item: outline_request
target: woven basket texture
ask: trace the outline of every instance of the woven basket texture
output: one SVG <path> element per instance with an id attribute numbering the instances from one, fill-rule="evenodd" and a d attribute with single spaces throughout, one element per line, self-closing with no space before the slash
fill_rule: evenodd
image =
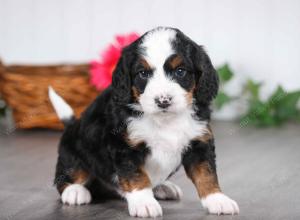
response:
<path id="1" fill-rule="evenodd" d="M 89 65 L 85 64 L 75 65 L 51 65 L 47 66 L 29 65 L 14 65 L 6 66 L 0 63 L 0 92 L 5 101 L 12 110 L 16 128 L 24 129 L 33 128 L 63 129 L 63 125 L 59 120 L 49 100 L 48 93 L 48 87 L 52 86 L 57 93 L 64 98 L 69 105 L 73 108 L 77 117 L 78 117 L 95 98 L 99 93 L 89 82 Z"/>

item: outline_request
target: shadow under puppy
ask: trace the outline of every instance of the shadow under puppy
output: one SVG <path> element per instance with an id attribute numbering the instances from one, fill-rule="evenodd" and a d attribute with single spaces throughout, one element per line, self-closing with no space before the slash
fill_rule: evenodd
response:
<path id="1" fill-rule="evenodd" d="M 130 216 L 147 217 L 156 217 L 162 215 L 162 208 L 156 199 L 180 199 L 182 192 L 178 186 L 168 180 L 182 165 L 195 186 L 201 199 L 202 204 L 211 214 L 234 214 L 240 212 L 237 203 L 222 193 L 218 181 L 216 172 L 214 139 L 209 125 L 210 117 L 210 103 L 217 93 L 218 89 L 218 78 L 215 70 L 208 56 L 202 48 L 177 29 L 163 27 L 159 27 L 148 32 L 124 49 L 113 74 L 112 85 L 104 91 L 95 100 L 82 115 L 80 119 L 76 119 L 70 106 L 50 88 L 49 95 L 57 114 L 65 124 L 65 130 L 60 143 L 55 182 L 63 203 L 74 205 L 88 204 L 97 194 L 97 187 L 102 190 L 115 192 L 127 200 Z"/>

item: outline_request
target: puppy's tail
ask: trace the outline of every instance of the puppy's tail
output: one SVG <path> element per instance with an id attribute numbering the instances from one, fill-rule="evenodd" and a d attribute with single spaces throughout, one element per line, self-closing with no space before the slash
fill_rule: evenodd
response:
<path id="1" fill-rule="evenodd" d="M 67 104 L 64 99 L 57 94 L 51 86 L 49 86 L 48 93 L 50 100 L 59 118 L 63 123 L 66 126 L 70 124 L 75 121 L 75 120 L 74 112 L 70 105 Z"/>

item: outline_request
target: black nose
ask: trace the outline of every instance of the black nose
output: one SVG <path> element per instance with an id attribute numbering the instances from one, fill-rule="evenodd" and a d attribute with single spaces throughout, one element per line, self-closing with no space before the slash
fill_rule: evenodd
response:
<path id="1" fill-rule="evenodd" d="M 155 103 L 156 103 L 158 107 L 163 109 L 167 108 L 171 105 L 172 97 L 168 95 L 163 95 L 165 96 L 160 96 L 155 98 Z"/>

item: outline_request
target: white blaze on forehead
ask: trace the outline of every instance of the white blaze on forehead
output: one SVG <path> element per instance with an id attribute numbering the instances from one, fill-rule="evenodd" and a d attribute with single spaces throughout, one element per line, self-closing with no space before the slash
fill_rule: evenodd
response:
<path id="1" fill-rule="evenodd" d="M 150 66 L 154 68 L 158 69 L 162 68 L 166 60 L 170 55 L 174 54 L 174 51 L 172 47 L 172 42 L 175 38 L 176 33 L 174 30 L 170 29 L 161 28 L 148 33 L 145 37 L 141 46 L 145 48 L 145 52 L 144 57 Z"/>
<path id="2" fill-rule="evenodd" d="M 185 96 L 186 92 L 177 82 L 168 77 L 164 70 L 163 66 L 168 58 L 173 54 L 175 54 L 175 51 L 172 46 L 172 42 L 175 40 L 176 34 L 176 30 L 164 28 L 160 28 L 148 33 L 144 38 L 141 47 L 145 49 L 143 54 L 144 58 L 150 66 L 153 70 L 154 68 L 153 75 L 147 82 L 146 87 L 144 91 L 140 96 L 140 103 L 145 114 L 151 114 L 160 111 L 160 110 L 154 100 L 158 97 L 167 95 L 172 97 L 172 105 L 167 109 L 171 112 L 176 112 L 181 111 L 186 108 L 186 100 Z"/>

